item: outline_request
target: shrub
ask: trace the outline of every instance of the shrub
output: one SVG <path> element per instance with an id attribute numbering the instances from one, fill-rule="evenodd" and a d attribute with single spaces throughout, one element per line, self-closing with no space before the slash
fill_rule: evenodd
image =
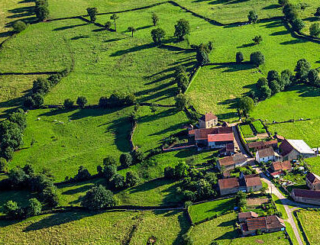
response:
<path id="1" fill-rule="evenodd" d="M 237 63 L 241 63 L 244 59 L 242 52 L 237 52 L 236 55 L 236 61 Z"/>
<path id="2" fill-rule="evenodd" d="M 302 19 L 298 18 L 297 18 L 293 20 L 292 25 L 293 30 L 299 32 L 305 27 L 305 24 Z"/>
<path id="3" fill-rule="evenodd" d="M 11 200 L 8 201 L 8 202 L 4 204 L 3 209 L 3 211 L 8 217 L 13 218 L 21 218 L 21 217 L 23 214 L 22 210 L 18 205 L 17 203 Z"/>
<path id="4" fill-rule="evenodd" d="M 180 19 L 175 26 L 175 31 L 174 36 L 177 37 L 180 41 L 184 40 L 185 36 L 190 33 L 190 26 L 188 21 L 184 19 Z"/>
<path id="5" fill-rule="evenodd" d="M 254 52 L 250 55 L 250 59 L 251 63 L 255 64 L 258 67 L 263 64 L 265 63 L 265 58 L 263 54 L 259 51 L 255 52 Z"/>
<path id="6" fill-rule="evenodd" d="M 6 159 L 5 158 L 1 158 L 0 156 L 0 172 L 7 172 L 8 170 L 8 164 Z"/>
<path id="7" fill-rule="evenodd" d="M 309 29 L 310 33 L 311 36 L 316 37 L 320 35 L 320 24 L 318 23 L 313 23 L 310 27 Z"/>
<path id="8" fill-rule="evenodd" d="M 107 181 L 109 182 L 114 175 L 117 174 L 117 166 L 113 164 L 112 165 L 108 165 L 104 167 L 103 174 Z"/>
<path id="9" fill-rule="evenodd" d="M 152 38 L 154 43 L 158 45 L 162 43 L 162 41 L 166 34 L 164 30 L 160 28 L 158 28 L 153 30 L 152 29 L 151 34 Z"/>
<path id="10" fill-rule="evenodd" d="M 40 214 L 42 210 L 42 204 L 35 198 L 33 198 L 29 200 L 29 204 L 26 210 L 27 215 L 28 217 L 35 216 Z"/>
<path id="11" fill-rule="evenodd" d="M 106 207 L 110 207 L 115 206 L 116 203 L 113 194 L 110 190 L 107 190 L 101 185 L 97 186 L 95 186 L 87 192 L 83 199 L 81 203 L 81 207 L 82 206 L 89 209 L 90 210 L 97 210 L 102 209 Z"/>
<path id="12" fill-rule="evenodd" d="M 20 20 L 16 21 L 13 25 L 13 28 L 14 32 L 19 33 L 26 29 L 27 27 L 26 23 Z"/>
<path id="13" fill-rule="evenodd" d="M 133 160 L 131 154 L 129 153 L 125 153 L 121 154 L 120 158 L 120 162 L 122 167 L 125 168 L 130 167 L 128 166 L 132 165 Z"/>
<path id="14" fill-rule="evenodd" d="M 120 174 L 115 174 L 110 181 L 111 185 L 114 189 L 123 189 L 121 188 L 125 187 L 125 181 L 124 177 Z"/>
<path id="15" fill-rule="evenodd" d="M 65 99 L 64 103 L 64 107 L 67 109 L 69 109 L 73 108 L 74 103 L 75 102 L 70 99 Z"/>
<path id="16" fill-rule="evenodd" d="M 180 94 L 175 97 L 175 104 L 176 108 L 180 111 L 185 110 L 183 109 L 189 106 L 189 98 L 184 94 Z"/>
<path id="17" fill-rule="evenodd" d="M 137 173 L 129 171 L 129 172 L 126 173 L 126 186 L 131 187 L 137 185 L 139 183 L 140 179 Z"/>
<path id="18" fill-rule="evenodd" d="M 93 7 L 95 8 L 87 8 L 87 12 L 90 18 L 91 23 L 92 22 L 95 22 L 96 21 L 96 17 L 97 13 L 98 13 L 97 8 Z"/>
<path id="19" fill-rule="evenodd" d="M 78 170 L 78 172 L 76 176 L 73 178 L 77 181 L 79 181 L 88 180 L 91 176 L 91 175 L 87 169 L 88 168 L 83 167 L 85 166 L 80 166 Z"/>
<path id="20" fill-rule="evenodd" d="M 81 108 L 83 109 L 87 103 L 88 102 L 86 98 L 87 97 L 81 96 L 79 97 L 78 97 L 77 101 L 77 105 Z"/>
<path id="21" fill-rule="evenodd" d="M 249 12 L 248 19 L 250 23 L 256 23 L 258 20 L 258 16 L 255 11 L 253 11 L 253 10 Z"/>
<path id="22" fill-rule="evenodd" d="M 42 78 L 38 78 L 33 82 L 33 86 L 32 91 L 35 95 L 37 93 L 44 94 L 48 92 L 49 92 L 50 88 L 50 84 L 47 79 Z"/>

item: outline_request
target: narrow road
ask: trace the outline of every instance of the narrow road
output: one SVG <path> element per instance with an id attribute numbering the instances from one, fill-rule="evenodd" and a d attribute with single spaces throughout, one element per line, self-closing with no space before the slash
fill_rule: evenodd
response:
<path id="1" fill-rule="evenodd" d="M 265 175 L 264 173 L 261 173 L 261 177 L 264 182 L 268 184 L 269 192 L 270 193 L 275 194 L 279 199 L 283 205 L 287 214 L 288 218 L 287 222 L 289 222 L 292 227 L 297 241 L 298 241 L 299 245 L 304 245 L 298 231 L 298 229 L 294 221 L 293 215 L 292 213 L 295 209 L 300 208 L 319 208 L 318 206 L 299 203 L 293 201 L 285 197 L 276 187 Z M 293 208 L 288 207 L 293 205 Z"/>

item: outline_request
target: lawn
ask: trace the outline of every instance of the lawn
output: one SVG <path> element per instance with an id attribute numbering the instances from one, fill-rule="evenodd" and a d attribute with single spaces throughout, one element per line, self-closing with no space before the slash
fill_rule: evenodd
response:
<path id="1" fill-rule="evenodd" d="M 281 212 L 282 216 L 281 218 L 285 220 L 289 219 L 288 218 L 286 211 L 281 201 L 276 195 L 272 194 L 272 198 L 276 205 L 277 210 L 280 212 Z"/>
<path id="2" fill-rule="evenodd" d="M 301 210 L 297 213 L 299 219 L 302 224 L 304 230 L 311 244 L 319 244 L 320 242 L 319 232 L 320 230 L 320 213 L 316 211 L 313 211 Z"/>
<path id="3" fill-rule="evenodd" d="M 255 128 L 258 133 L 266 133 L 266 131 L 263 125 L 260 120 L 255 120 L 257 121 L 252 122 L 253 127 Z"/>
<path id="4" fill-rule="evenodd" d="M 247 138 L 254 137 L 254 134 L 249 124 L 245 125 L 241 125 L 240 128 L 244 137 Z"/>
<path id="5" fill-rule="evenodd" d="M 305 159 L 305 162 L 311 167 L 311 171 L 318 175 L 320 175 L 320 158 L 318 157 L 314 157 L 316 158 L 309 158 Z"/>
<path id="6" fill-rule="evenodd" d="M 219 216 L 223 214 L 228 211 L 232 211 L 235 205 L 235 202 L 233 198 L 229 198 L 231 199 L 225 199 L 214 201 L 206 202 L 201 204 L 193 205 L 189 208 L 190 215 L 192 219 L 193 223 L 195 223 L 211 218 L 215 215 Z"/>
<path id="7" fill-rule="evenodd" d="M 148 206 L 170 206 L 180 204 L 182 201 L 182 196 L 175 191 L 178 186 L 178 182 L 173 182 L 169 180 L 163 179 L 157 179 L 151 181 L 145 182 L 133 187 L 120 191 L 115 192 L 115 196 L 118 201 L 118 205 Z M 67 205 L 80 205 L 82 198 L 86 193 L 90 189 L 95 185 L 99 184 L 106 185 L 105 180 L 103 179 L 96 179 L 93 181 L 87 181 L 78 183 L 68 184 L 59 187 L 60 199 L 60 205 L 64 206 Z"/>
<path id="8" fill-rule="evenodd" d="M 111 212 L 95 213 L 78 212 L 60 213 L 40 216 L 28 219 L 21 222 L 0 221 L 0 243 L 11 244 L 90 244 L 126 244 L 129 240 L 129 233 L 133 234 L 130 244 L 146 244 L 148 240 L 151 236 L 155 236 L 160 244 L 172 244 L 177 240 L 181 239 L 180 236 L 185 232 L 188 227 L 187 221 L 182 212 L 175 211 L 169 212 L 158 211 L 158 212 L 125 212 L 109 211 Z"/>
<path id="9" fill-rule="evenodd" d="M 45 167 L 50 169 L 55 176 L 57 181 L 62 181 L 66 176 L 73 177 L 81 165 L 86 166 L 92 174 L 96 173 L 96 167 L 102 164 L 104 158 L 109 155 L 119 158 L 120 154 L 131 150 L 128 138 L 131 128 L 128 117 L 132 110 L 130 107 L 120 110 L 87 109 L 83 110 L 57 110 L 53 109 L 33 110 L 28 112 L 27 119 L 28 126 L 24 134 L 24 144 L 21 150 L 15 153 L 13 161 L 9 164 L 11 168 L 18 165 L 23 166 L 27 163 L 32 164 L 37 171 Z"/>
<path id="10" fill-rule="evenodd" d="M 145 152 L 160 146 L 163 140 L 171 135 L 184 130 L 182 126 L 188 125 L 189 120 L 184 112 L 179 112 L 174 108 L 166 108 L 156 107 L 156 111 L 152 112 L 150 107 L 143 106 L 139 108 L 137 115 L 137 121 L 138 125 L 135 131 L 133 136 L 133 140 L 134 144 L 140 148 Z"/>

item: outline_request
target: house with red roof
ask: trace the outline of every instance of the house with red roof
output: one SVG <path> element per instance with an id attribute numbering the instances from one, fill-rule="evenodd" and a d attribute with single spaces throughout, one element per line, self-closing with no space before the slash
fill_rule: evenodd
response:
<path id="1" fill-rule="evenodd" d="M 320 191 L 320 177 L 317 175 L 313 173 L 309 172 L 306 176 L 306 185 L 307 185 L 309 189 L 316 191 Z"/>

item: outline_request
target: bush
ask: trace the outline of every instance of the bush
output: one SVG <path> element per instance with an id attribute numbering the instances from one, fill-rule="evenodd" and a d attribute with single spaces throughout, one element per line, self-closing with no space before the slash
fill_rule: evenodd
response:
<path id="1" fill-rule="evenodd" d="M 104 167 L 103 174 L 107 181 L 109 182 L 114 175 L 117 174 L 117 166 L 113 164 L 109 165 L 108 165 Z"/>
<path id="2" fill-rule="evenodd" d="M 38 78 L 33 82 L 33 86 L 32 91 L 35 95 L 37 93 L 44 94 L 48 92 L 49 92 L 50 88 L 50 84 L 48 80 L 43 78 Z"/>
<path id="3" fill-rule="evenodd" d="M 305 23 L 303 22 L 304 21 L 298 18 L 297 18 L 295 19 L 294 19 L 292 23 L 292 27 L 294 31 L 299 32 L 305 27 Z"/>
<path id="4" fill-rule="evenodd" d="M 42 210 L 42 204 L 35 198 L 33 198 L 29 200 L 29 204 L 27 208 L 27 211 L 26 212 L 28 217 L 35 216 L 40 214 Z"/>
<path id="5" fill-rule="evenodd" d="M 242 52 L 237 52 L 236 55 L 236 63 L 241 63 L 244 59 Z"/>
<path id="6" fill-rule="evenodd" d="M 250 62 L 254 64 L 258 67 L 263 64 L 265 63 L 265 58 L 263 54 L 259 51 L 257 52 L 253 52 L 250 56 Z"/>
<path id="7" fill-rule="evenodd" d="M 4 214 L 11 218 L 21 218 L 24 214 L 23 210 L 19 207 L 17 203 L 11 200 L 8 201 L 8 202 L 4 204 L 3 209 Z"/>
<path id="8" fill-rule="evenodd" d="M 80 205 L 90 210 L 97 210 L 102 209 L 106 207 L 110 207 L 115 206 L 116 203 L 113 194 L 110 190 L 107 190 L 102 185 L 96 186 L 95 186 L 87 192 L 83 199 Z"/>
<path id="9" fill-rule="evenodd" d="M 8 164 L 6 159 L 5 158 L 1 158 L 0 156 L 0 172 L 7 172 L 8 170 Z"/>
<path id="10" fill-rule="evenodd" d="M 88 168 L 83 167 L 85 166 L 80 166 L 78 170 L 78 172 L 76 176 L 73 178 L 77 181 L 79 181 L 88 180 L 91 176 L 91 175 L 87 169 Z"/>
<path id="11" fill-rule="evenodd" d="M 26 29 L 27 27 L 26 23 L 20 20 L 16 21 L 13 25 L 13 28 L 14 32 L 19 33 Z"/>
<path id="12" fill-rule="evenodd" d="M 125 168 L 130 167 L 128 166 L 132 165 L 133 160 L 131 154 L 129 153 L 123 153 L 125 154 L 121 154 L 120 158 L 120 162 L 122 167 Z"/>
<path id="13" fill-rule="evenodd" d="M 110 181 L 111 185 L 114 189 L 121 189 L 125 187 L 125 181 L 124 177 L 120 174 L 115 174 Z"/>
<path id="14" fill-rule="evenodd" d="M 75 102 L 70 99 L 65 99 L 64 103 L 64 107 L 67 109 L 69 109 L 73 108 L 74 103 Z"/>
<path id="15" fill-rule="evenodd" d="M 82 110 L 88 102 L 87 98 L 83 96 L 79 96 L 81 97 L 78 97 L 77 102 L 77 104 Z"/>
<path id="16" fill-rule="evenodd" d="M 253 10 L 249 12 L 248 19 L 250 23 L 256 23 L 258 20 L 258 16 L 255 11 L 253 11 Z"/>
<path id="17" fill-rule="evenodd" d="M 129 172 L 126 173 L 126 186 L 131 187 L 137 185 L 139 183 L 140 179 L 137 173 L 129 171 Z"/>

